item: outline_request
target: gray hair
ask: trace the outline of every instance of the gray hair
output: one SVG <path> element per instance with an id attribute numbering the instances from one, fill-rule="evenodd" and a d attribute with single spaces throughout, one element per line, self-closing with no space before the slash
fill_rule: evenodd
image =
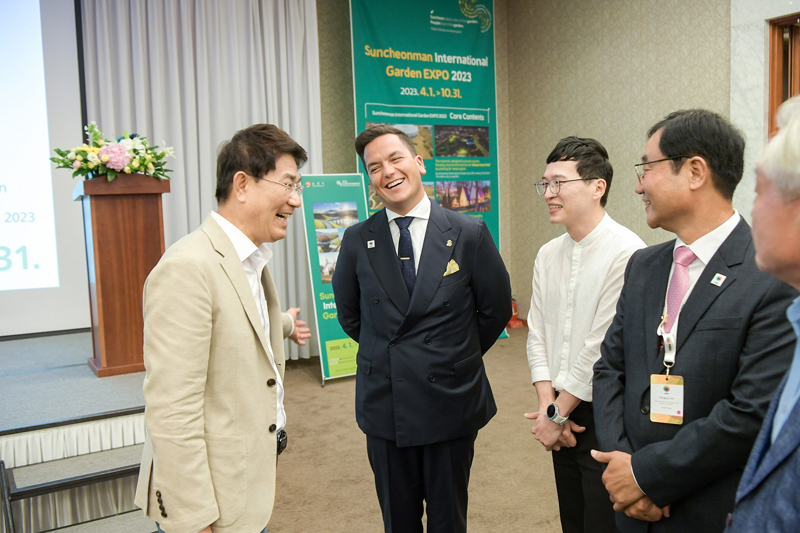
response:
<path id="1" fill-rule="evenodd" d="M 771 181 L 786 198 L 790 200 L 800 198 L 800 96 L 795 96 L 782 104 L 778 110 L 777 119 L 779 131 L 770 141 L 764 151 L 759 163 L 759 168 L 764 176 Z"/>

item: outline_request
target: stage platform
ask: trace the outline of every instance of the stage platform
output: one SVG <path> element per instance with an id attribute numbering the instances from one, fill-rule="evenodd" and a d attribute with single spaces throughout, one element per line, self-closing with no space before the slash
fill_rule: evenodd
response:
<path id="1" fill-rule="evenodd" d="M 142 387 L 144 372 L 101 378 L 97 378 L 88 366 L 87 361 L 92 355 L 91 332 L 84 332 L 0 341 L 0 431 L 54 421 L 91 415 L 104 412 L 144 406 Z"/>
<path id="2" fill-rule="evenodd" d="M 10 469 L 49 462 L 48 468 L 56 470 L 66 463 L 57 460 L 139 445 L 144 442 L 144 403 L 142 391 L 144 372 L 101 378 L 97 378 L 86 362 L 92 355 L 92 335 L 88 330 L 62 334 L 0 340 L 0 458 Z M 46 494 L 12 502 L 17 533 L 39 532 L 134 511 L 133 500 L 137 475 L 130 476 Z M 105 521 L 93 522 L 96 531 L 105 531 Z M 149 527 L 129 531 L 153 531 Z M 0 533 L 6 528 L 0 523 Z"/>

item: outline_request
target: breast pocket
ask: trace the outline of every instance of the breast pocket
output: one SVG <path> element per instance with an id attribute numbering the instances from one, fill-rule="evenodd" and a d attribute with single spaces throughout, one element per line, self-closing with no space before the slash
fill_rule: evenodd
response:
<path id="1" fill-rule="evenodd" d="M 468 277 L 465 273 L 457 272 L 443 277 L 441 281 L 439 286 L 440 288 L 460 283 L 464 283 L 468 281 Z"/>
<path id="2" fill-rule="evenodd" d="M 693 331 L 729 330 L 733 330 L 741 328 L 741 317 L 714 317 L 712 318 L 706 318 L 698 321 Z"/>

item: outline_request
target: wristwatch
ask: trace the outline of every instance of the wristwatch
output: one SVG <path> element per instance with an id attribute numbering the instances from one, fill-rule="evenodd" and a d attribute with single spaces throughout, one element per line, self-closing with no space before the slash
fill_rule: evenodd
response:
<path id="1" fill-rule="evenodd" d="M 558 406 L 554 403 L 552 403 L 547 407 L 546 414 L 548 419 L 560 425 L 562 425 L 567 421 L 569 417 L 560 415 Z"/>

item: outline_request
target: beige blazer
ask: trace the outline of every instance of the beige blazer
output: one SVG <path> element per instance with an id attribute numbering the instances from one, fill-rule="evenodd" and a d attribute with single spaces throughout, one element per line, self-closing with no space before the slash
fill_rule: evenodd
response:
<path id="1" fill-rule="evenodd" d="M 135 502 L 151 519 L 156 520 L 167 533 L 192 533 L 211 524 L 214 532 L 258 533 L 267 525 L 272 511 L 275 491 L 277 399 L 274 371 L 268 360 L 266 339 L 257 308 L 240 260 L 232 243 L 210 215 L 200 228 L 171 246 L 150 274 L 144 286 L 144 361 L 146 369 L 144 384 L 146 438 Z M 279 373 L 284 374 L 283 338 L 291 331 L 291 319 L 280 311 L 276 290 L 266 267 L 262 279 L 268 306 L 270 341 Z"/>

